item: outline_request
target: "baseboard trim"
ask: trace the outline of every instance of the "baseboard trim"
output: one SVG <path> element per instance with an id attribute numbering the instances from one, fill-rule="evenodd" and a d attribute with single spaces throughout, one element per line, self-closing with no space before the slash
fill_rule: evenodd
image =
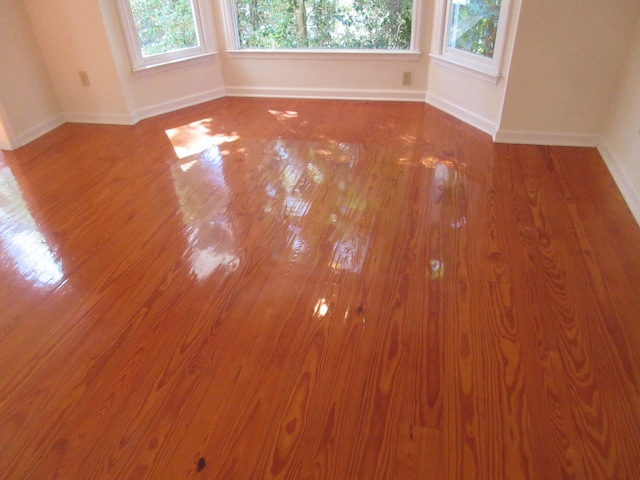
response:
<path id="1" fill-rule="evenodd" d="M 132 125 L 136 123 L 132 115 L 122 114 L 100 114 L 88 113 L 66 112 L 64 115 L 65 120 L 70 123 L 102 124 L 113 125 Z"/>
<path id="2" fill-rule="evenodd" d="M 407 90 L 377 90 L 335 89 L 295 88 L 261 87 L 227 87 L 226 91 L 226 95 L 232 97 L 251 97 L 274 98 L 322 99 L 337 100 L 359 100 L 382 101 L 424 102 L 425 91 Z"/>
<path id="3" fill-rule="evenodd" d="M 161 103 L 142 108 L 137 111 L 132 116 L 136 121 L 167 113 L 184 108 L 225 97 L 226 95 L 226 89 L 222 87 L 193 95 L 187 96 Z"/>
<path id="4" fill-rule="evenodd" d="M 38 125 L 18 134 L 16 138 L 18 144 L 17 147 L 21 147 L 29 143 L 46 134 L 65 123 L 65 117 L 63 114 L 59 114 L 43 122 Z"/>
<path id="5" fill-rule="evenodd" d="M 461 107 L 451 102 L 433 94 L 427 92 L 426 99 L 426 103 L 453 116 L 462 121 L 490 135 L 494 135 L 497 129 L 496 124 L 490 120 L 471 111 Z"/>
<path id="6" fill-rule="evenodd" d="M 498 130 L 494 136 L 494 142 L 498 143 L 519 144 L 557 146 L 594 147 L 598 145 L 603 136 L 596 134 L 555 133 L 547 132 L 534 132 L 520 131 Z"/>
<path id="7" fill-rule="evenodd" d="M 640 194 L 631 181 L 622 167 L 620 162 L 607 141 L 602 141 L 597 148 L 604 162 L 612 176 L 636 221 L 640 226 Z"/>
<path id="8" fill-rule="evenodd" d="M 158 104 L 152 105 L 127 114 L 105 114 L 77 113 L 69 112 L 64 114 L 64 118 L 67 122 L 74 123 L 103 124 L 128 125 L 133 125 L 141 120 L 195 105 L 201 103 L 221 98 L 225 96 L 226 92 L 224 88 L 219 88 L 192 95 L 183 97 Z"/>

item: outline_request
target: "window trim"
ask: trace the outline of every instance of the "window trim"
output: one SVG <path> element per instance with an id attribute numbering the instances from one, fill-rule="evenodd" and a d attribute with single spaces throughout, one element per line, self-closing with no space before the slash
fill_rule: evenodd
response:
<path id="1" fill-rule="evenodd" d="M 233 0 L 221 0 L 222 12 L 225 34 L 225 51 L 233 57 L 254 58 L 318 59 L 370 60 L 383 58 L 414 61 L 418 60 L 421 54 L 420 44 L 422 37 L 422 26 L 423 0 L 413 0 L 412 25 L 411 39 L 409 49 L 403 50 L 361 49 L 333 49 L 329 48 L 321 49 L 278 49 L 256 48 L 240 48 L 238 28 Z"/>
<path id="2" fill-rule="evenodd" d="M 447 40 L 449 33 L 449 17 L 453 0 L 439 0 L 436 4 L 434 19 L 435 23 L 430 56 L 436 63 L 492 83 L 497 84 L 501 77 L 502 60 L 505 49 L 511 3 L 511 0 L 502 0 L 499 17 L 493 57 L 488 58 L 448 46 Z"/>
<path id="3" fill-rule="evenodd" d="M 216 53 L 213 23 L 211 9 L 207 0 L 191 0 L 194 15 L 195 27 L 199 45 L 195 47 L 144 57 L 142 51 L 129 0 L 115 0 L 133 71 L 140 72 L 156 67 L 176 64 L 180 62 L 207 57 Z"/>

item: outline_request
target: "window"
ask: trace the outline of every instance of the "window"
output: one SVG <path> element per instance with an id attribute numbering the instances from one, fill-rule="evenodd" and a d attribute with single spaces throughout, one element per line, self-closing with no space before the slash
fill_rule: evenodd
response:
<path id="1" fill-rule="evenodd" d="M 141 70 L 150 67 L 203 56 L 213 52 L 212 26 L 206 0 L 117 0 L 118 7 L 134 70 Z"/>
<path id="2" fill-rule="evenodd" d="M 447 42 L 447 47 L 457 49 L 489 58 L 493 57 L 500 10 L 501 0 L 485 1 L 453 0 L 450 6 L 447 25 L 448 29 Z"/>
<path id="3" fill-rule="evenodd" d="M 229 29 L 232 33 L 228 38 L 230 50 L 312 50 L 403 51 L 417 51 L 417 29 L 414 20 L 418 6 L 419 0 L 232 0 L 228 0 Z"/>
<path id="4" fill-rule="evenodd" d="M 499 70 L 506 27 L 507 11 L 509 0 L 441 0 L 437 7 L 436 17 L 438 22 L 434 44 L 435 49 L 432 55 L 437 60 L 444 61 L 476 72 L 496 83 L 500 76 Z"/>

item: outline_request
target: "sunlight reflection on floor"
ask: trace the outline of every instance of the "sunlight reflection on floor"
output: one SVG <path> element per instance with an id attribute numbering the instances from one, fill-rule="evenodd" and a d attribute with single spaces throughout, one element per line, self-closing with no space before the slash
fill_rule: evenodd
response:
<path id="1" fill-rule="evenodd" d="M 40 231 L 29 210 L 28 206 L 22 196 L 21 190 L 9 168 L 4 166 L 0 171 L 0 222 L 4 227 L 0 232 L 0 238 L 17 269 L 26 280 L 40 286 L 51 286 L 56 285 L 63 279 L 64 275 L 61 262 L 52 251 L 45 238 Z"/>
<path id="2" fill-rule="evenodd" d="M 212 118 L 207 118 L 165 131 L 173 146 L 175 152 L 179 159 L 183 159 L 190 156 L 203 152 L 214 146 L 218 146 L 227 143 L 237 141 L 240 137 L 235 133 L 228 134 L 222 133 L 212 133 L 209 126 L 212 122 Z"/>

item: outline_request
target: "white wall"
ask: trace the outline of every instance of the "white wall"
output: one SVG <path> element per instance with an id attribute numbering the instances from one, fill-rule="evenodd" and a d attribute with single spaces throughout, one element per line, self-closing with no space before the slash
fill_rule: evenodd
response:
<path id="1" fill-rule="evenodd" d="M 4 108 L 0 100 L 0 150 L 12 150 L 19 147 L 18 143 L 15 138 L 15 135 L 11 129 L 10 125 L 8 122 L 8 117 L 5 113 Z"/>
<path id="2" fill-rule="evenodd" d="M 219 1 L 215 1 L 216 25 L 221 52 L 224 80 L 228 95 L 301 97 L 314 98 L 402 100 L 423 101 L 426 91 L 433 8 L 433 0 L 424 0 L 421 5 L 421 17 L 414 26 L 422 29 L 422 41 L 420 47 L 422 53 L 417 60 L 390 59 L 377 57 L 372 59 L 348 57 L 344 59 L 336 59 L 334 55 L 326 55 L 320 54 L 303 58 L 296 54 L 291 58 L 257 56 L 244 53 L 229 54 L 224 51 L 230 47 L 225 43 L 223 16 Z M 402 80 L 404 71 L 412 72 L 412 86 L 402 86 Z"/>
<path id="3" fill-rule="evenodd" d="M 426 99 L 427 103 L 446 112 L 491 135 L 497 131 L 506 83 L 505 75 L 495 84 L 472 76 L 444 65 L 432 62 L 429 71 L 428 87 Z"/>
<path id="4" fill-rule="evenodd" d="M 54 92 L 44 63 L 31 28 L 22 0 L 0 0 L 0 103 L 2 107 L 2 120 L 4 124 L 0 134 L 0 145 L 7 150 L 9 146 L 17 148 L 58 126 L 62 121 Z"/>
<path id="5" fill-rule="evenodd" d="M 629 40 L 640 12 L 640 2 L 636 0 L 619 0 L 615 2 L 600 2 L 592 0 L 569 1 L 547 0 L 523 0 L 500 128 L 495 140 L 513 143 L 529 143 L 595 146 L 604 130 L 604 124 L 625 58 Z"/>
<path id="6" fill-rule="evenodd" d="M 636 219 L 640 224 L 640 21 L 638 21 L 633 39 L 630 43 L 630 50 L 617 94 L 612 104 L 611 113 L 606 124 L 604 138 L 599 149 Z"/>
<path id="7" fill-rule="evenodd" d="M 330 59 L 301 59 L 247 58 L 241 55 L 233 56 L 226 54 L 223 60 L 225 81 L 228 94 L 232 96 L 249 96 L 315 98 L 392 100 L 423 101 L 425 92 L 427 65 L 425 61 L 426 55 L 415 61 L 387 60 L 383 59 L 371 60 L 360 58 Z M 407 87 L 401 86 L 404 71 L 412 72 L 412 85 Z"/>
<path id="8" fill-rule="evenodd" d="M 501 77 L 496 84 L 447 65 L 432 60 L 429 69 L 426 102 L 470 124 L 491 135 L 495 134 L 499 125 L 507 83 L 510 75 L 510 62 L 520 15 L 520 0 L 511 0 L 504 50 L 501 60 L 500 71 Z"/>
<path id="9" fill-rule="evenodd" d="M 112 57 L 110 48 L 97 0 L 24 0 L 33 29 L 49 72 L 60 107 L 67 120 L 96 123 L 132 123 Z M 91 83 L 91 87 L 83 87 L 78 76 L 78 71 L 87 71 Z"/>
<path id="10" fill-rule="evenodd" d="M 74 122 L 130 124 L 144 118 L 223 96 L 224 87 L 219 64 L 214 58 L 194 63 L 185 63 L 168 67 L 155 69 L 139 74 L 133 74 L 114 2 L 110 0 L 24 0 L 28 14 L 61 109 L 66 120 Z M 88 87 L 81 86 L 78 71 L 86 71 L 92 84 Z"/>
<path id="11" fill-rule="evenodd" d="M 107 32 L 113 60 L 130 113 L 134 120 L 145 118 L 224 96 L 225 92 L 223 79 L 219 60 L 214 56 L 194 62 L 181 62 L 174 65 L 154 68 L 144 72 L 133 73 L 123 33 L 114 0 L 98 0 L 103 16 L 103 22 Z"/>
<path id="12" fill-rule="evenodd" d="M 6 131 L 5 130 L 4 124 L 2 119 L 0 116 L 0 150 L 10 150 L 14 149 L 9 139 L 9 137 Z"/>

